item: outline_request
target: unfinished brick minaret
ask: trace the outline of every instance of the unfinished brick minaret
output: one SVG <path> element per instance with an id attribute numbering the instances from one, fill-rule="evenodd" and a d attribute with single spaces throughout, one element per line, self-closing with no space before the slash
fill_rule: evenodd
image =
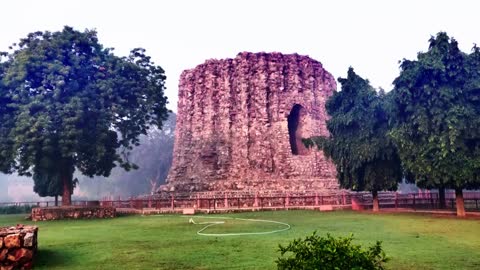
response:
<path id="1" fill-rule="evenodd" d="M 295 54 L 265 53 L 239 53 L 235 59 L 209 60 L 193 69 L 184 71 L 180 78 L 178 107 L 173 162 L 166 184 L 161 190 L 178 191 L 232 191 L 236 190 L 251 191 L 334 191 L 339 189 L 334 165 L 326 159 L 321 151 L 305 148 L 300 139 L 316 135 L 327 136 L 325 102 L 337 86 L 331 74 L 324 70 L 321 63 L 308 57 Z"/>

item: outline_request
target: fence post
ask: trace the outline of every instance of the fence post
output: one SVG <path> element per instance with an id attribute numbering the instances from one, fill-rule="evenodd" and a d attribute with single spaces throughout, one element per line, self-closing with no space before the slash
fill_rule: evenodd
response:
<path id="1" fill-rule="evenodd" d="M 342 194 L 342 204 L 344 205 L 348 204 L 346 202 L 346 195 L 344 191 Z"/>
<path id="2" fill-rule="evenodd" d="M 413 208 L 415 211 L 416 207 L 415 209 L 416 205 L 416 196 L 417 195 L 413 194 Z"/>
<path id="3" fill-rule="evenodd" d="M 398 207 L 398 192 L 395 192 L 395 209 L 399 208 Z"/>
<path id="4" fill-rule="evenodd" d="M 171 198 L 171 209 L 174 210 L 174 196 L 172 193 Z"/>
<path id="5" fill-rule="evenodd" d="M 286 196 L 285 203 L 286 207 L 289 207 L 290 201 L 290 195 L 288 192 Z"/>
<path id="6" fill-rule="evenodd" d="M 256 191 L 254 199 L 254 203 L 253 207 L 258 207 L 258 194 Z"/>
<path id="7" fill-rule="evenodd" d="M 318 195 L 317 191 L 315 194 L 315 206 L 318 206 L 319 202 Z"/>
<path id="8" fill-rule="evenodd" d="M 237 201 L 238 209 L 240 209 L 240 199 L 241 198 L 237 197 Z M 238 196 L 238 195 L 237 194 L 237 196 Z"/>
<path id="9" fill-rule="evenodd" d="M 225 193 L 224 206 L 227 210 L 229 208 L 228 201 L 228 197 L 227 193 Z"/>

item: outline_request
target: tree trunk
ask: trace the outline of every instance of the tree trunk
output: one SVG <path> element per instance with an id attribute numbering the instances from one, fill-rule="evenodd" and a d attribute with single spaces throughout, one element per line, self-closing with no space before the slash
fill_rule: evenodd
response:
<path id="1" fill-rule="evenodd" d="M 439 193 L 439 205 L 440 209 L 445 209 L 446 207 L 445 190 L 445 186 L 444 188 L 443 186 L 438 189 Z"/>
<path id="2" fill-rule="evenodd" d="M 464 217 L 466 216 L 464 204 L 463 192 L 461 188 L 457 188 L 456 190 L 455 188 L 456 200 L 457 216 L 460 217 Z"/>
<path id="3" fill-rule="evenodd" d="M 378 195 L 378 191 L 374 190 L 373 192 L 372 190 L 373 204 L 373 212 L 378 212 L 379 210 L 379 204 Z"/>
<path id="4" fill-rule="evenodd" d="M 71 204 L 71 188 L 70 186 L 71 184 L 67 175 L 63 175 L 62 177 L 63 181 L 63 189 L 62 202 L 62 206 L 70 206 Z"/>
<path id="5" fill-rule="evenodd" d="M 444 209 L 448 207 L 447 206 L 445 199 L 445 188 L 446 187 L 442 186 L 438 188 L 438 201 L 440 205 L 440 209 Z"/>
<path id="6" fill-rule="evenodd" d="M 58 195 L 55 195 L 55 206 L 58 206 Z"/>

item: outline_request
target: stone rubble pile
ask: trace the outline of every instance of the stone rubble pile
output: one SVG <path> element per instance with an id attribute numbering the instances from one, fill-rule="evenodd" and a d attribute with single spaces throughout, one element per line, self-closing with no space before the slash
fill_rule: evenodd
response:
<path id="1" fill-rule="evenodd" d="M 116 215 L 116 210 L 114 207 L 98 206 L 73 206 L 69 207 L 43 207 L 33 208 L 31 215 L 32 221 L 58 220 L 65 219 L 82 219 L 105 218 L 114 218 Z"/>
<path id="2" fill-rule="evenodd" d="M 0 228 L 0 269 L 3 270 L 26 269 L 31 269 L 33 266 L 33 259 L 37 249 L 37 241 L 38 227 L 34 226 L 16 225 L 18 226 Z"/>

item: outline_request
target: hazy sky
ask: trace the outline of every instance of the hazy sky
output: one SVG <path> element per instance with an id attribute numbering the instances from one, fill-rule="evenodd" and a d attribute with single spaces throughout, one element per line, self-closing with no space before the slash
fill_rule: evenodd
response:
<path id="1" fill-rule="evenodd" d="M 476 41 L 480 44 L 480 32 L 478 28 L 478 4 L 474 1 L 463 0 L 451 1 L 432 0 L 374 1 L 359 0 L 315 1 L 268 1 L 264 0 L 218 1 L 193 0 L 189 1 L 174 0 L 168 1 L 140 0 L 130 1 L 86 0 L 78 1 L 58 0 L 2 1 L 0 8 L 0 50 L 6 50 L 8 46 L 30 32 L 41 30 L 57 31 L 67 24 L 79 30 L 96 28 L 101 43 L 108 47 L 115 47 L 118 55 L 126 55 L 131 48 L 144 47 L 155 62 L 163 67 L 167 74 L 167 92 L 171 109 L 176 110 L 178 78 L 182 70 L 192 68 L 210 58 L 233 58 L 240 51 L 296 53 L 307 55 L 322 62 L 325 68 L 336 77 L 345 76 L 349 66 L 353 66 L 358 74 L 370 80 L 374 86 L 390 90 L 392 81 L 398 74 L 398 61 L 404 58 L 414 58 L 417 52 L 427 49 L 429 36 L 444 30 L 459 41 L 461 49 L 468 52 Z"/>

